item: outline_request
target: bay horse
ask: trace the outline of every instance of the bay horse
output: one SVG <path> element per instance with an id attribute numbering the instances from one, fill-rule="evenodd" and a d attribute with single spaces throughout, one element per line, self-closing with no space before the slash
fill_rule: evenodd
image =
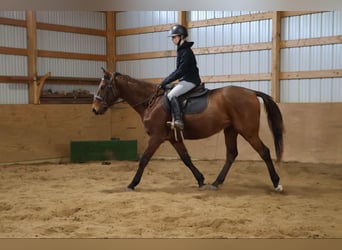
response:
<path id="1" fill-rule="evenodd" d="M 197 114 L 183 115 L 184 125 L 183 138 L 192 140 L 205 138 L 224 130 L 226 153 L 226 160 L 222 169 L 210 187 L 215 190 L 223 183 L 232 164 L 238 154 L 237 139 L 239 133 L 253 148 L 260 156 L 266 164 L 275 192 L 280 192 L 284 189 L 279 183 L 280 178 L 276 172 L 271 157 L 269 148 L 259 138 L 260 103 L 257 97 L 262 98 L 266 110 L 269 127 L 273 135 L 277 163 L 281 160 L 283 149 L 283 135 L 284 129 L 282 115 L 277 105 L 270 96 L 264 93 L 237 86 L 228 86 L 210 90 L 207 108 L 201 113 Z M 165 141 L 169 141 L 175 149 L 183 162 L 191 171 L 197 181 L 200 189 L 205 187 L 204 176 L 194 165 L 182 140 L 176 139 L 175 135 L 167 125 L 167 121 L 171 121 L 171 114 L 164 109 L 162 102 L 163 90 L 158 89 L 156 84 L 133 78 L 116 72 L 112 73 L 102 68 L 103 75 L 92 104 L 92 111 L 97 115 L 105 113 L 107 109 L 116 103 L 123 101 L 127 102 L 140 116 L 149 139 L 147 147 L 140 158 L 137 171 L 133 179 L 126 189 L 128 191 L 133 191 L 140 181 L 146 166 L 160 145 Z"/>

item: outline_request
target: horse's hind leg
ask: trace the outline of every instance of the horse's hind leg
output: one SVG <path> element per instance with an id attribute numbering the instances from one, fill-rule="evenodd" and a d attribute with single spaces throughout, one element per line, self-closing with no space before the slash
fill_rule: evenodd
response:
<path id="1" fill-rule="evenodd" d="M 237 145 L 237 132 L 231 127 L 224 129 L 225 138 L 226 150 L 226 161 L 221 171 L 217 177 L 217 178 L 211 185 L 213 189 L 217 189 L 217 187 L 223 183 L 231 166 L 238 154 Z"/>
<path id="2" fill-rule="evenodd" d="M 170 142 L 177 152 L 184 164 L 189 168 L 196 179 L 200 188 L 204 186 L 204 177 L 200 171 L 195 167 L 191 160 L 191 158 L 183 142 L 182 141 L 178 141 L 172 140 Z"/>
<path id="3" fill-rule="evenodd" d="M 271 157 L 269 148 L 266 146 L 264 144 L 257 135 L 254 136 L 246 139 L 254 149 L 258 152 L 260 156 L 265 162 L 267 166 L 270 177 L 272 181 L 274 187 L 277 192 L 282 191 L 282 187 L 279 183 L 280 179 L 274 167 Z"/>

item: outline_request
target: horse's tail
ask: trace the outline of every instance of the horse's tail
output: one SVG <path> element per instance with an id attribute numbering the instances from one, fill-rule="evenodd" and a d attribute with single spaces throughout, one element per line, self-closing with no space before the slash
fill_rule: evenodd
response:
<path id="1" fill-rule="evenodd" d="M 283 139 L 284 127 L 282 115 L 278 106 L 274 101 L 271 96 L 268 95 L 264 93 L 257 91 L 255 91 L 255 92 L 257 96 L 262 98 L 263 99 L 264 105 L 267 115 L 269 128 L 271 129 L 273 136 L 276 154 L 277 160 L 277 162 L 281 161 L 282 156 L 283 152 Z"/>

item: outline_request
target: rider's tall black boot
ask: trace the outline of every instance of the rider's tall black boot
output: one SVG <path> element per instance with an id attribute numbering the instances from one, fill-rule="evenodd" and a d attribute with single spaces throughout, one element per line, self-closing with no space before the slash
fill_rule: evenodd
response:
<path id="1" fill-rule="evenodd" d="M 180 105 L 178 100 L 177 97 L 173 97 L 170 102 L 171 104 L 172 113 L 173 113 L 175 120 L 174 122 L 176 127 L 182 130 L 183 130 L 184 126 L 184 124 L 182 120 L 182 115 Z"/>

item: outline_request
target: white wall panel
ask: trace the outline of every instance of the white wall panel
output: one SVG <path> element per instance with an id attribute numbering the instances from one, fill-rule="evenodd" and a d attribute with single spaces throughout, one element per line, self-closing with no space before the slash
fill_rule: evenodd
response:
<path id="1" fill-rule="evenodd" d="M 121 12 L 117 13 L 116 18 L 116 29 L 125 29 L 142 27 L 158 25 L 169 24 L 173 24 L 178 22 L 178 11 L 131 11 L 127 12 Z"/>
<path id="2" fill-rule="evenodd" d="M 39 57 L 38 60 L 38 75 L 42 75 L 48 73 L 46 72 L 51 72 L 52 76 L 78 77 L 102 77 L 101 71 L 101 67 L 106 67 L 106 62 L 80 60 L 72 59 L 49 58 L 45 58 Z"/>
<path id="3" fill-rule="evenodd" d="M 342 100 L 342 86 L 341 82 L 342 82 L 341 78 L 333 78 L 335 79 L 330 79 L 331 81 L 332 97 L 331 101 L 334 102 L 341 102 Z"/>
<path id="4" fill-rule="evenodd" d="M 334 19 L 335 13 L 333 12 L 325 12 L 323 13 L 322 14 L 321 27 L 325 27 L 321 29 L 323 30 L 322 31 L 321 36 L 330 36 L 334 35 L 334 25 L 331 25 L 334 23 Z"/>
<path id="5" fill-rule="evenodd" d="M 229 17 L 236 16 L 247 15 L 255 13 L 261 13 L 265 11 L 189 11 L 188 15 L 187 17 L 189 21 L 196 21 L 209 19 L 218 18 Z"/>
<path id="6" fill-rule="evenodd" d="M 224 46 L 244 44 L 252 43 L 267 42 L 271 41 L 271 20 L 263 20 L 261 21 L 257 21 L 242 23 L 229 24 L 195 28 L 189 29 L 189 39 L 195 42 L 194 48 L 208 47 L 215 46 Z"/>
<path id="7" fill-rule="evenodd" d="M 46 23 L 64 25 L 95 29 L 104 30 L 106 29 L 106 18 L 105 13 L 100 12 L 88 11 L 37 11 L 37 21 Z"/>
<path id="8" fill-rule="evenodd" d="M 89 35 L 61 32 L 52 31 L 44 30 L 37 30 L 37 48 L 43 50 L 47 50 L 67 52 L 85 53 L 94 54 L 99 54 L 106 55 L 106 38 L 104 37 Z"/>
<path id="9" fill-rule="evenodd" d="M 281 38 L 284 40 L 290 40 L 299 39 L 314 38 L 328 36 L 336 36 L 342 34 L 342 11 L 337 11 L 335 12 L 327 12 L 298 16 L 286 17 L 281 19 L 282 27 Z"/>
<path id="10" fill-rule="evenodd" d="M 28 104 L 28 84 L 24 84 L 20 83 L 16 84 L 17 83 L 0 83 L 0 104 Z"/>
<path id="11" fill-rule="evenodd" d="M 271 52 L 268 50 L 261 51 L 257 51 L 228 53 L 223 54 L 201 55 L 196 56 L 201 75 L 210 75 L 249 74 L 265 73 L 269 73 L 271 69 Z M 218 69 L 214 68 L 218 66 Z"/>
<path id="12" fill-rule="evenodd" d="M 280 91 L 281 95 L 280 102 L 297 102 L 301 103 L 310 102 L 342 102 L 342 88 L 341 79 L 337 78 L 330 79 L 312 79 L 290 80 L 281 80 L 281 87 Z"/>
<path id="13" fill-rule="evenodd" d="M 25 11 L 14 11 L 4 10 L 0 10 L 0 17 L 15 19 L 24 20 L 26 19 L 26 16 Z"/>
<path id="14" fill-rule="evenodd" d="M 287 48 L 281 50 L 281 71 L 285 72 L 290 71 L 298 71 L 317 70 L 342 69 L 341 55 L 342 57 L 342 44 L 335 44 L 333 45 L 328 45 L 316 46 L 293 48 Z"/>
<path id="15" fill-rule="evenodd" d="M 338 35 L 342 35 L 342 11 L 336 11 L 334 12 L 333 13 L 333 34 L 334 36 Z"/>
<path id="16" fill-rule="evenodd" d="M 28 104 L 28 84 L 24 83 L 0 83 L 0 104 Z M 26 30 L 24 27 L 20 27 L 0 24 L 0 46 L 16 48 L 27 48 L 26 39 Z M 27 57 L 23 56 L 12 55 L 8 55 L 0 54 L 0 75 L 19 76 L 27 76 Z M 26 18 L 25 11 L 4 11 L 0 10 L 0 17 L 23 20 Z"/>
<path id="17" fill-rule="evenodd" d="M 22 27 L 13 26 L 0 24 L 0 46 L 16 48 L 26 48 L 27 46 L 27 38 L 26 40 L 27 35 L 26 28 Z"/>
<path id="18" fill-rule="evenodd" d="M 329 45 L 293 48 L 281 49 L 281 71 L 285 72 L 290 71 L 300 71 L 321 70 L 342 69 L 342 44 Z M 280 84 L 281 102 L 342 102 L 342 91 L 341 78 L 327 79 L 311 79 L 289 80 L 282 80 Z M 282 18 L 282 39 L 286 40 L 312 38 L 327 36 L 337 36 L 342 34 L 342 27 L 341 11 L 337 12 L 327 12 L 294 17 Z"/>
<path id="19" fill-rule="evenodd" d="M 199 48 L 217 46 L 224 46 L 268 42 L 272 42 L 272 20 L 267 20 L 193 28 L 189 29 L 189 40 L 196 42 L 193 48 Z M 196 55 L 201 76 L 217 75 L 271 73 L 271 50 L 262 51 L 241 52 L 207 55 Z M 295 71 L 341 69 L 341 44 L 281 49 L 281 71 Z M 325 12 L 319 13 L 282 18 L 281 24 L 282 30 L 281 36 L 283 40 L 288 40 L 312 38 L 323 36 L 341 35 L 341 12 Z M 293 80 L 281 81 L 282 101 L 302 102 L 333 101 L 339 100 L 339 96 L 334 93 L 341 93 L 338 83 L 338 79 L 304 79 L 300 80 Z M 143 34 L 118 38 L 117 46 L 119 53 L 134 53 L 175 49 L 170 40 L 165 43 L 160 34 L 156 35 Z M 168 58 L 165 62 L 160 59 L 144 60 L 118 63 L 118 68 L 129 74 L 138 75 L 144 78 L 165 76 L 175 68 L 175 58 Z M 162 20 L 167 20 L 166 12 L 148 12 L 143 20 L 141 16 L 142 12 L 124 12 L 117 16 L 117 28 L 131 28 L 149 26 L 153 23 L 160 24 Z M 189 21 L 196 21 L 216 18 L 245 15 L 253 13 L 246 11 L 191 11 L 186 14 Z M 213 83 L 207 85 L 213 88 L 229 85 L 237 85 L 259 90 L 270 94 L 271 81 L 255 81 L 253 82 Z M 163 71 L 158 74 L 153 67 L 158 67 L 159 62 Z M 153 36 L 154 43 L 146 44 Z"/>
<path id="20" fill-rule="evenodd" d="M 167 36 L 167 32 L 156 32 L 154 33 L 149 33 L 137 35 L 123 36 L 118 37 L 116 41 L 117 54 L 140 53 L 145 52 L 149 52 L 169 50 L 173 50 L 176 48 L 173 44 L 169 37 Z"/>
<path id="21" fill-rule="evenodd" d="M 74 33 L 43 30 L 37 30 L 37 48 L 40 50 L 67 52 L 91 54 L 102 55 L 106 55 L 106 38 L 101 36 Z M 100 67 L 105 67 L 106 63 L 104 62 L 83 60 L 54 58 L 38 58 L 38 74 L 42 75 L 48 72 L 51 72 L 53 76 L 72 77 L 101 77 Z M 37 11 L 37 21 L 45 23 L 55 24 L 102 30 L 106 30 L 106 18 L 105 13 L 89 11 Z M 58 86 L 54 86 L 57 88 L 62 88 Z M 76 86 L 71 86 L 69 88 L 73 88 Z M 62 86 L 68 89 L 69 87 Z"/>
<path id="22" fill-rule="evenodd" d="M 8 55 L 0 54 L 0 75 L 19 76 L 26 76 L 28 71 L 27 66 L 27 58 L 26 56 Z"/>
<path id="23" fill-rule="evenodd" d="M 156 59 L 150 59 L 140 60 L 124 61 L 118 62 L 116 66 L 116 70 L 121 73 L 129 75 L 134 78 L 161 78 L 165 77 L 173 71 L 175 70 L 176 66 L 175 58 L 160 58 Z"/>
<path id="24" fill-rule="evenodd" d="M 336 44 L 332 45 L 314 46 L 306 47 L 281 49 L 281 72 L 296 71 L 316 71 L 323 70 L 342 69 L 342 44 Z M 289 80 L 285 80 L 281 81 L 281 102 L 338 102 L 342 101 L 342 89 L 341 78 L 337 78 L 333 79 L 329 78 L 325 79 L 311 79 Z"/>

